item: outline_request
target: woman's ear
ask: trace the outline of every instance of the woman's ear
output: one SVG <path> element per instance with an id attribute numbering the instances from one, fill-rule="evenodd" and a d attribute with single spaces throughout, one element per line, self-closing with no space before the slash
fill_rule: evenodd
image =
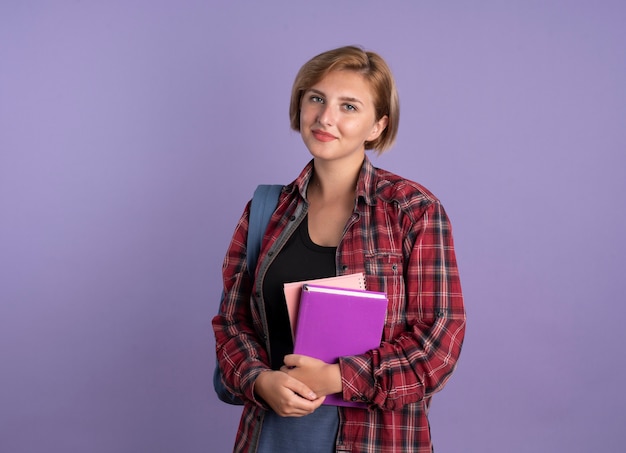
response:
<path id="1" fill-rule="evenodd" d="M 371 142 L 377 139 L 382 133 L 386 128 L 388 124 L 388 117 L 389 116 L 385 115 L 375 122 L 370 135 L 366 141 Z"/>

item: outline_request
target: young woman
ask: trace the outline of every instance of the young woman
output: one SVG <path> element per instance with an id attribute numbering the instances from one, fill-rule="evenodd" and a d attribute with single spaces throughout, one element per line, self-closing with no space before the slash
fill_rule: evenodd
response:
<path id="1" fill-rule="evenodd" d="M 228 388 L 245 401 L 234 452 L 432 452 L 427 412 L 432 395 L 443 387 L 456 366 L 465 333 L 465 314 L 449 221 L 438 199 L 419 184 L 374 167 L 366 156 L 366 150 L 386 151 L 394 142 L 398 126 L 399 108 L 394 79 L 386 63 L 377 54 L 349 46 L 329 51 L 312 58 L 300 69 L 293 86 L 290 109 L 291 127 L 299 132 L 313 158 L 293 182 L 284 187 L 264 238 L 257 268 L 249 273 L 246 267 L 246 240 L 249 216 L 248 204 L 237 226 L 223 264 L 224 300 L 213 322 L 218 359 Z M 282 283 L 353 273 L 365 272 L 368 290 L 386 292 L 389 302 L 380 347 L 356 356 L 344 357 L 336 364 L 327 364 L 313 358 L 294 354 L 291 332 Z M 345 400 L 367 402 L 367 409 L 322 405 L 326 395 L 340 392 Z"/>

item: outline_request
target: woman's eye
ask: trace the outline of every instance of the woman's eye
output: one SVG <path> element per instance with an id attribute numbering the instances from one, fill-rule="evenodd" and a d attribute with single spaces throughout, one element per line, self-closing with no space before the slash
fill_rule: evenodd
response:
<path id="1" fill-rule="evenodd" d="M 310 100 L 315 103 L 323 103 L 323 99 L 321 97 L 314 95 L 310 97 Z"/>
<path id="2" fill-rule="evenodd" d="M 344 107 L 346 110 L 351 111 L 355 111 L 357 110 L 355 106 L 351 104 L 345 104 Z"/>

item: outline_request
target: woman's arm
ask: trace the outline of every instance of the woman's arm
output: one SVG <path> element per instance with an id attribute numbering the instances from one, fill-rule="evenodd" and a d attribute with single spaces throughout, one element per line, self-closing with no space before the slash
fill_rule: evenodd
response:
<path id="1" fill-rule="evenodd" d="M 301 416 L 311 413 L 322 404 L 324 397 L 318 398 L 312 390 L 300 381 L 281 372 L 270 371 L 269 360 L 262 337 L 258 332 L 262 332 L 260 314 L 251 307 L 252 278 L 249 274 L 246 263 L 247 237 L 249 217 L 249 204 L 239 221 L 228 249 L 223 266 L 224 295 L 218 315 L 214 317 L 212 322 L 215 333 L 217 357 L 226 387 L 238 397 L 247 399 L 266 408 L 268 404 L 274 411 L 283 416 Z"/>
<path id="2" fill-rule="evenodd" d="M 237 225 L 225 256 L 222 269 L 224 290 L 224 297 L 221 303 L 218 315 L 213 318 L 212 323 L 215 335 L 217 359 L 223 374 L 224 382 L 227 388 L 239 397 L 254 401 L 253 384 L 258 374 L 269 369 L 269 362 L 264 344 L 254 327 L 254 315 L 251 308 L 250 299 L 252 288 L 252 279 L 249 275 L 246 260 L 247 237 L 249 217 L 249 205 L 248 203 Z"/>
<path id="3" fill-rule="evenodd" d="M 406 318 L 403 330 L 382 342 L 381 347 L 362 355 L 340 358 L 343 397 L 347 400 L 353 399 L 362 400 L 385 409 L 394 410 L 429 396 L 442 388 L 454 370 L 460 353 L 465 331 L 465 313 L 450 224 L 443 208 L 438 202 L 433 202 L 413 225 L 405 238 L 408 259 L 404 262 L 404 310 Z"/>

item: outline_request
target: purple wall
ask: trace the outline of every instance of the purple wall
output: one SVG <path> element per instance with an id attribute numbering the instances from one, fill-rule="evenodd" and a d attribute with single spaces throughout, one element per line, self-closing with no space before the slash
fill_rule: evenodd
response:
<path id="1" fill-rule="evenodd" d="M 400 136 L 394 151 L 373 161 L 378 165 L 424 183 L 442 199 L 453 220 L 469 318 L 466 345 L 457 373 L 432 405 L 433 434 L 438 453 L 615 452 L 626 444 L 624 327 L 626 232 L 626 6 L 620 1 L 411 2 L 394 4 L 369 1 L 274 2 L 122 1 L 93 2 L 60 0 L 0 3 L 0 452 L 230 452 L 239 411 L 219 403 L 212 393 L 213 337 L 210 322 L 217 305 L 221 260 L 237 218 L 257 183 L 290 181 L 310 158 L 297 135 L 288 130 L 287 106 L 291 82 L 301 63 L 316 53 L 339 45 L 357 43 L 382 53 L 395 71 L 402 100 Z"/>

